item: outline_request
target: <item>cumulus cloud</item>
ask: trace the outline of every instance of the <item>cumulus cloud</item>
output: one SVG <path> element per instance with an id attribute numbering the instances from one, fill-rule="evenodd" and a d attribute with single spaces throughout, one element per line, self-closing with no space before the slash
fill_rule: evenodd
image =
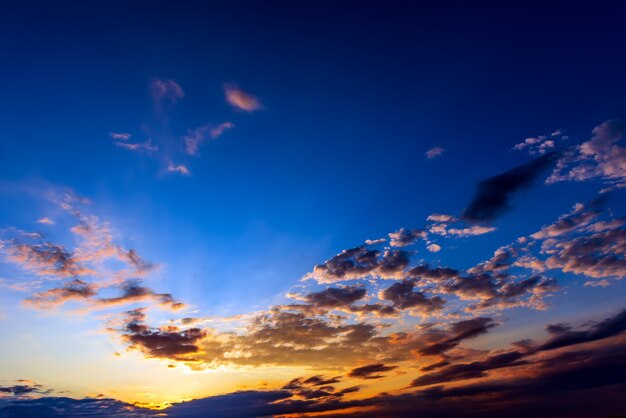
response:
<path id="1" fill-rule="evenodd" d="M 402 278 L 404 270 L 408 265 L 409 261 L 408 254 L 401 250 L 389 250 L 382 252 L 375 249 L 369 249 L 362 246 L 346 250 L 326 261 L 325 263 L 315 266 L 312 272 L 306 275 L 305 278 L 313 279 L 320 283 L 331 283 L 349 280 L 365 278 L 371 276 L 391 279 L 394 278 Z"/>
<path id="2" fill-rule="evenodd" d="M 428 297 L 422 292 L 414 290 L 415 285 L 413 280 L 404 280 L 393 284 L 381 292 L 380 297 L 382 300 L 391 301 L 395 309 L 410 309 L 421 315 L 428 315 L 441 310 L 445 304 L 445 300 L 438 296 Z"/>
<path id="3" fill-rule="evenodd" d="M 264 108 L 258 98 L 246 92 L 234 84 L 228 82 L 224 87 L 225 96 L 228 103 L 234 108 L 238 110 L 242 110 L 244 111 L 251 112 Z"/>
<path id="4" fill-rule="evenodd" d="M 626 179 L 626 147 L 619 145 L 626 132 L 626 122 L 621 120 L 609 120 L 593 128 L 591 139 L 571 149 L 560 158 L 556 167 L 551 175 L 545 182 L 554 183 L 562 181 L 584 181 L 594 179 L 602 179 L 612 187 L 624 187 Z"/>
<path id="5" fill-rule="evenodd" d="M 423 230 L 402 228 L 395 232 L 389 233 L 389 241 L 391 246 L 396 247 L 403 247 L 413 245 L 417 240 L 426 238 L 426 234 Z"/>

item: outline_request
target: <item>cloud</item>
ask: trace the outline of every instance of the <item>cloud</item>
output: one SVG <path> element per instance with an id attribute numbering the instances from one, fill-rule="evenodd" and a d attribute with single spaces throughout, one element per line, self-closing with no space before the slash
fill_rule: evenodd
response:
<path id="1" fill-rule="evenodd" d="M 197 328 L 179 329 L 173 326 L 169 326 L 159 329 L 151 329 L 143 323 L 146 317 L 143 309 L 137 309 L 126 312 L 125 323 L 123 327 L 121 336 L 124 341 L 129 344 L 129 348 L 141 351 L 147 357 L 151 357 L 177 359 L 181 356 L 189 354 L 196 353 L 200 350 L 198 344 L 201 339 L 206 336 L 206 331 Z"/>
<path id="2" fill-rule="evenodd" d="M 116 146 L 130 151 L 137 152 L 158 152 L 159 148 L 158 146 L 154 144 L 150 139 L 142 143 L 119 142 L 121 141 L 113 142 Z"/>
<path id="3" fill-rule="evenodd" d="M 336 288 L 330 287 L 322 291 L 309 294 L 303 297 L 305 301 L 315 306 L 325 308 L 333 308 L 337 307 L 348 306 L 366 296 L 367 292 L 364 287 L 355 285 L 356 286 L 347 286 L 340 288 Z"/>
<path id="4" fill-rule="evenodd" d="M 227 83 L 224 87 L 225 96 L 228 103 L 236 109 L 251 112 L 258 110 L 263 108 L 262 104 L 256 97 L 244 91 L 237 86 L 231 83 Z"/>
<path id="5" fill-rule="evenodd" d="M 479 378 L 487 376 L 486 372 L 497 369 L 525 363 L 519 361 L 525 354 L 515 351 L 488 356 L 486 359 L 465 364 L 458 364 L 450 365 L 432 373 L 426 373 L 415 379 L 411 382 L 411 386 L 416 387 L 431 385 L 441 383 L 447 383 L 462 380 Z"/>
<path id="6" fill-rule="evenodd" d="M 396 366 L 387 366 L 383 364 L 379 363 L 377 364 L 371 364 L 364 366 L 359 367 L 352 369 L 348 375 L 350 377 L 358 378 L 363 379 L 379 379 L 385 377 L 381 373 L 393 370 L 397 368 Z"/>
<path id="7" fill-rule="evenodd" d="M 118 132 L 110 132 L 109 135 L 113 140 L 120 141 L 126 141 L 130 140 L 132 136 L 130 133 Z"/>
<path id="8" fill-rule="evenodd" d="M 548 325 L 547 329 L 552 336 L 549 340 L 539 347 L 539 350 L 550 350 L 594 341 L 611 337 L 623 333 L 626 329 L 626 310 L 623 310 L 614 316 L 591 326 L 587 329 L 573 331 L 568 324 Z"/>
<path id="9" fill-rule="evenodd" d="M 531 137 L 527 138 L 522 142 L 515 145 L 512 149 L 519 151 L 526 150 L 530 156 L 542 155 L 554 149 L 557 140 L 562 139 L 567 139 L 568 137 L 564 135 L 561 130 L 557 130 L 548 135 L 540 135 L 536 137 Z"/>
<path id="10" fill-rule="evenodd" d="M 94 301 L 93 304 L 95 307 L 102 306 L 114 306 L 123 305 L 145 301 L 150 301 L 162 307 L 174 310 L 182 309 L 185 305 L 181 302 L 176 301 L 170 293 L 156 293 L 152 290 L 139 284 L 136 280 L 126 280 L 120 287 L 122 291 L 122 295 L 117 297 L 105 298 L 101 298 Z"/>
<path id="11" fill-rule="evenodd" d="M 395 232 L 389 233 L 390 245 L 394 247 L 403 247 L 412 245 L 419 239 L 425 239 L 426 235 L 425 231 L 420 230 L 416 229 L 410 229 L 402 228 Z"/>
<path id="12" fill-rule="evenodd" d="M 427 246 L 428 251 L 432 252 L 433 253 L 439 252 L 441 250 L 441 246 L 437 245 L 439 244 L 432 243 Z"/>
<path id="13" fill-rule="evenodd" d="M 167 172 L 172 173 L 178 174 L 184 176 L 190 176 L 191 174 L 189 170 L 186 166 L 182 165 L 177 165 L 170 163 L 167 167 Z"/>
<path id="14" fill-rule="evenodd" d="M 393 284 L 381 292 L 380 299 L 392 302 L 394 308 L 399 309 L 410 309 L 421 315 L 428 315 L 441 310 L 445 304 L 445 300 L 438 296 L 427 298 L 423 292 L 413 290 L 415 285 L 412 280 L 404 280 Z"/>
<path id="15" fill-rule="evenodd" d="M 433 159 L 443 154 L 445 150 L 442 147 L 436 146 L 426 151 L 425 156 L 429 159 Z"/>
<path id="16" fill-rule="evenodd" d="M 152 95 L 154 99 L 159 101 L 164 99 L 168 100 L 173 103 L 174 103 L 181 99 L 185 96 L 184 92 L 180 85 L 174 81 L 169 79 L 162 80 L 160 79 L 154 79 L 150 84 L 150 90 Z"/>
<path id="17" fill-rule="evenodd" d="M 66 397 L 38 397 L 29 399 L 5 399 L 0 401 L 0 416 L 7 417 L 67 418 L 115 416 L 117 418 L 141 418 L 154 417 L 158 416 L 158 412 L 138 407 L 131 404 L 112 399 L 102 398 L 90 398 L 74 399 Z"/>
<path id="18" fill-rule="evenodd" d="M 73 279 L 62 286 L 64 287 L 50 289 L 45 291 L 36 293 L 32 296 L 26 299 L 25 303 L 29 306 L 39 309 L 48 309 L 59 306 L 71 300 L 86 300 L 95 296 L 97 292 L 97 287 L 79 279 Z"/>
<path id="19" fill-rule="evenodd" d="M 83 266 L 77 261 L 73 254 L 60 244 L 43 241 L 32 243 L 27 243 L 21 242 L 18 238 L 13 240 L 3 241 L 1 249 L 5 252 L 7 260 L 22 267 L 23 268 L 41 276 L 50 276 L 64 278 L 91 275 L 93 270 Z"/>
<path id="20" fill-rule="evenodd" d="M 42 224 L 53 225 L 54 223 L 55 222 L 47 217 L 45 217 L 37 220 L 36 222 Z"/>
<path id="21" fill-rule="evenodd" d="M 423 355 L 439 355 L 454 348 L 459 345 L 461 341 L 469 338 L 473 338 L 486 333 L 492 328 L 497 325 L 492 318 L 482 317 L 478 317 L 472 319 L 460 321 L 453 324 L 448 332 L 437 334 L 439 338 L 436 342 L 432 343 L 427 346 L 420 349 L 419 352 Z"/>
<path id="22" fill-rule="evenodd" d="M 528 188 L 537 177 L 548 168 L 557 160 L 558 154 L 554 153 L 548 153 L 530 162 L 526 163 L 506 172 L 482 181 L 478 185 L 476 194 L 470 203 L 463 212 L 463 218 L 471 222 L 481 222 L 494 220 L 510 207 L 510 201 L 513 196 L 523 189 Z"/>
<path id="23" fill-rule="evenodd" d="M 333 283 L 347 280 L 360 279 L 372 276 L 391 279 L 394 278 L 402 278 L 405 267 L 407 267 L 409 262 L 408 254 L 401 250 L 388 250 L 383 252 L 373 249 L 368 249 L 362 246 L 346 250 L 326 261 L 325 263 L 315 266 L 312 272 L 306 275 L 305 278 L 313 279 L 320 283 Z"/>
<path id="24" fill-rule="evenodd" d="M 234 124 L 230 122 L 225 122 L 215 126 L 206 125 L 193 129 L 188 130 L 188 134 L 183 137 L 183 141 L 186 153 L 190 155 L 198 155 L 199 144 L 204 141 L 210 139 L 215 139 L 219 137 L 227 130 L 234 128 Z"/>
<path id="25" fill-rule="evenodd" d="M 620 142 L 626 133 L 626 122 L 618 119 L 607 121 L 595 127 L 592 131 L 591 139 L 571 149 L 560 158 L 554 171 L 546 181 L 548 184 L 563 181 L 584 181 L 599 178 L 610 184 L 609 189 L 613 187 L 624 187 L 626 179 L 626 147 L 620 146 Z"/>
<path id="26" fill-rule="evenodd" d="M 44 388 L 44 386 L 30 380 L 21 379 L 16 382 L 17 384 L 6 386 L 0 386 L 0 414 L 2 411 L 2 400 L 8 396 L 12 397 L 25 398 L 29 398 L 34 395 L 43 395 L 51 393 L 51 390 Z"/>
<path id="27" fill-rule="evenodd" d="M 466 226 L 463 221 L 450 215 L 436 214 L 429 216 L 427 220 L 431 223 L 427 228 L 429 233 L 446 237 L 465 237 L 481 235 L 495 231 L 497 229 L 491 226 L 477 225 Z"/>

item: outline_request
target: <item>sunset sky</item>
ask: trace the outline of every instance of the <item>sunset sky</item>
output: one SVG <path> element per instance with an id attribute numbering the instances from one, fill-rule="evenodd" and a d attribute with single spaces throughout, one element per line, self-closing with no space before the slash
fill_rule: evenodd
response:
<path id="1" fill-rule="evenodd" d="M 618 2 L 339 2 L 238 1 L 16 2 L 0 5 L 0 127 L 0 417 L 260 417 L 351 416 L 374 417 L 601 417 L 626 414 L 626 111 L 626 8 Z"/>

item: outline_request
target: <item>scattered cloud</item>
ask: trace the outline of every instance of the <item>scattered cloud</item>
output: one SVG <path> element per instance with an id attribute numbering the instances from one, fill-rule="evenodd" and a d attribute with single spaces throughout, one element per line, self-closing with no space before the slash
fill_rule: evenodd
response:
<path id="1" fill-rule="evenodd" d="M 528 154 L 533 156 L 546 154 L 554 149 L 558 140 L 564 140 L 568 138 L 560 129 L 548 135 L 540 135 L 536 137 L 531 137 L 527 138 L 522 142 L 515 145 L 512 149 L 519 151 L 526 150 Z"/>
<path id="2" fill-rule="evenodd" d="M 54 223 L 54 221 L 47 217 L 44 217 L 39 219 L 35 222 L 42 224 L 53 225 Z"/>

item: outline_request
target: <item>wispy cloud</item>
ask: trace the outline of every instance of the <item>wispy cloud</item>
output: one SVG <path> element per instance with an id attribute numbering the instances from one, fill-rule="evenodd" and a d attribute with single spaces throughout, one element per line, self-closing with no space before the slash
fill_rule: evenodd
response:
<path id="1" fill-rule="evenodd" d="M 173 103 L 174 103 L 181 99 L 185 96 L 184 92 L 182 88 L 179 84 L 174 81 L 170 79 L 154 79 L 150 84 L 150 88 L 152 95 L 155 100 L 161 100 L 166 99 Z"/>
<path id="2" fill-rule="evenodd" d="M 131 139 L 132 135 L 130 133 L 118 132 L 110 132 L 109 135 L 113 140 L 120 141 L 126 141 L 130 139 Z"/>
<path id="3" fill-rule="evenodd" d="M 426 152 L 425 154 L 428 159 L 433 159 L 437 157 L 442 155 L 445 151 L 444 148 L 443 148 L 439 146 L 435 146 L 427 151 Z"/>
<path id="4" fill-rule="evenodd" d="M 184 176 L 190 176 L 191 174 L 189 170 L 186 166 L 182 165 L 177 165 L 170 163 L 167 167 L 167 172 L 177 174 Z"/>
<path id="5" fill-rule="evenodd" d="M 215 139 L 221 136 L 227 130 L 234 128 L 234 124 L 230 122 L 224 122 L 215 126 L 211 125 L 206 125 L 193 129 L 189 130 L 187 135 L 183 137 L 183 141 L 186 153 L 190 155 L 197 155 L 198 153 L 200 143 L 209 139 Z"/>
<path id="6" fill-rule="evenodd" d="M 42 224 L 53 225 L 54 223 L 54 221 L 47 217 L 44 217 L 39 219 L 35 222 Z"/>
<path id="7" fill-rule="evenodd" d="M 115 142 L 115 145 L 119 147 L 130 151 L 139 152 L 158 152 L 159 149 L 157 145 L 153 144 L 152 140 L 147 140 L 147 141 L 140 143 L 119 142 Z"/>
<path id="8" fill-rule="evenodd" d="M 225 96 L 228 103 L 236 109 L 251 112 L 264 108 L 257 97 L 248 93 L 241 89 L 236 85 L 231 83 L 227 83 L 224 87 Z"/>

